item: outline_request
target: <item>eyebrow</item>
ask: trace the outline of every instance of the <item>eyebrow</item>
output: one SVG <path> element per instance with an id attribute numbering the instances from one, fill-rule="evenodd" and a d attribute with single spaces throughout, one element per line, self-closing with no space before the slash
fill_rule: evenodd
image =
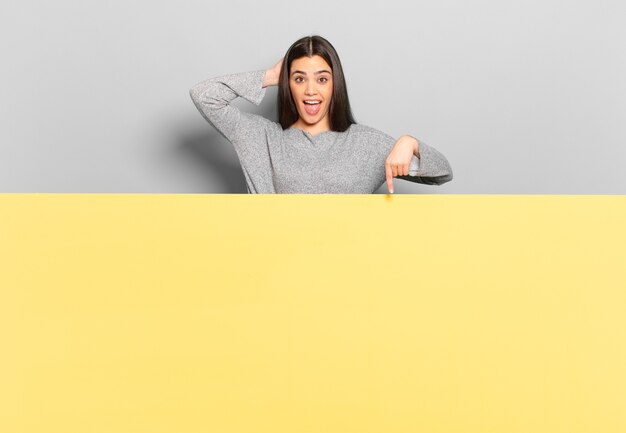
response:
<path id="1" fill-rule="evenodd" d="M 331 72 L 327 70 L 321 70 L 314 73 L 316 75 L 318 75 L 322 73 L 328 73 L 330 74 Z M 297 71 L 293 71 L 291 75 L 293 75 L 297 73 L 301 73 L 305 75 L 307 74 L 305 72 L 300 70 L 295 70 Z"/>

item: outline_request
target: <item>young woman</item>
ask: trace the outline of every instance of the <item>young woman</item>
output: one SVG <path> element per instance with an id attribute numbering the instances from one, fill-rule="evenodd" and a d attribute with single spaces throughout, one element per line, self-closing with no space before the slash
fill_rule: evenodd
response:
<path id="1" fill-rule="evenodd" d="M 351 112 L 346 85 L 339 57 L 330 42 L 320 36 L 314 35 L 301 38 L 290 47 L 284 57 L 272 68 L 222 76 L 200 82 L 190 90 L 191 98 L 205 119 L 233 144 L 243 169 L 249 193 L 374 193 L 386 180 L 390 192 L 393 193 L 393 177 L 428 184 L 438 185 L 452 180 L 452 170 L 446 158 L 435 149 L 409 135 L 402 136 L 397 140 L 378 130 L 355 122 Z M 265 95 L 267 86 L 278 85 L 278 106 L 279 122 L 273 122 L 261 116 L 242 111 L 230 104 L 237 96 L 259 106 Z"/>

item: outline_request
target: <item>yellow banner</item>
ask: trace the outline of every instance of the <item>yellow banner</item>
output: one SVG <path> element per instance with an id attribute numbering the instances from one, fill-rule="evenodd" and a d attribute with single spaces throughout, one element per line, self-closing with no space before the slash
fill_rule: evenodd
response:
<path id="1" fill-rule="evenodd" d="M 625 433 L 626 421 L 626 196 L 506 195 L 236 195 L 169 194 L 0 194 L 0 431 L 8 433 L 193 433 L 474 432 Z"/>

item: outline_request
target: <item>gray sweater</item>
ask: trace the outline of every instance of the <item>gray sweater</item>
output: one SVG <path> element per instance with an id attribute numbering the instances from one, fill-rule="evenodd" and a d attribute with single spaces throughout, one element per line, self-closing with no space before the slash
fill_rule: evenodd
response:
<path id="1" fill-rule="evenodd" d="M 374 193 L 386 180 L 385 161 L 396 141 L 393 137 L 375 129 L 361 124 L 353 124 L 344 132 L 326 131 L 313 135 L 300 129 L 291 127 L 283 130 L 281 124 L 260 116 L 242 111 L 229 103 L 239 96 L 258 106 L 265 96 L 266 88 L 262 87 L 265 69 L 248 72 L 226 75 L 202 81 L 190 89 L 191 98 L 203 117 L 233 144 L 243 170 L 249 193 Z M 434 148 L 419 140 L 419 158 L 413 155 L 408 176 L 397 176 L 394 178 L 427 184 L 438 185 L 452 180 L 452 170 L 446 158 Z"/>

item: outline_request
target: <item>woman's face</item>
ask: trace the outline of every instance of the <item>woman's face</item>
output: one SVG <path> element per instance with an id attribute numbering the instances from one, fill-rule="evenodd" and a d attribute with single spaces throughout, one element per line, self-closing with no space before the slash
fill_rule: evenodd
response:
<path id="1" fill-rule="evenodd" d="M 322 130 L 328 130 L 330 126 L 329 118 L 328 114 L 333 91 L 333 81 L 332 70 L 326 61 L 321 56 L 315 55 L 312 57 L 303 57 L 293 60 L 291 64 L 289 80 L 291 92 L 300 117 L 296 125 L 300 127 L 310 127 L 315 125 Z M 307 101 L 316 102 L 315 105 Z"/>

